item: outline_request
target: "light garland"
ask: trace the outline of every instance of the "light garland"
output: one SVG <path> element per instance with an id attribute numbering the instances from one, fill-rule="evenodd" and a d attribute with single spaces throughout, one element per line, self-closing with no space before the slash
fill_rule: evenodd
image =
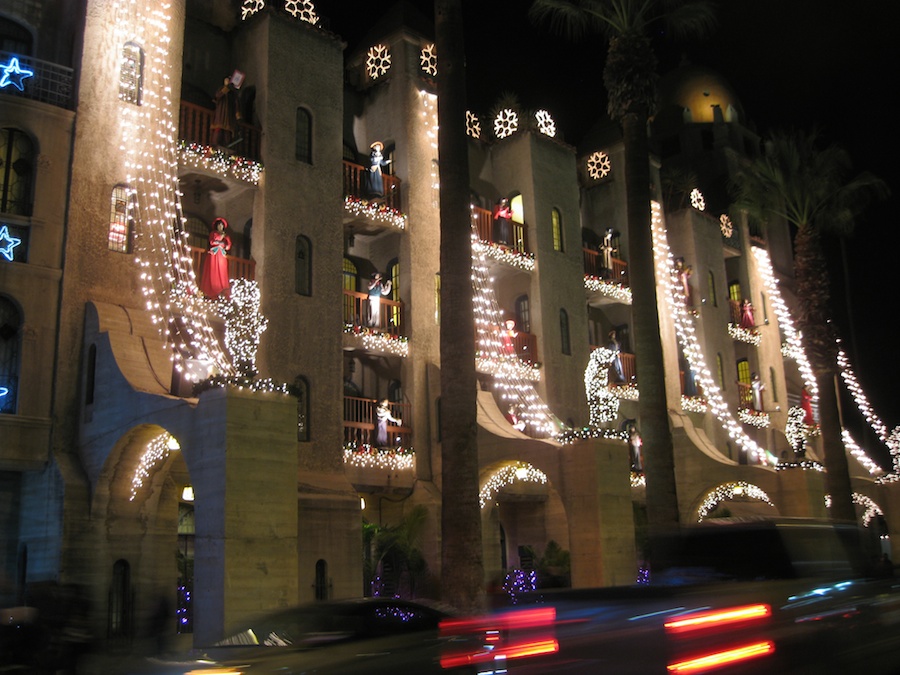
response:
<path id="1" fill-rule="evenodd" d="M 231 356 L 238 374 L 245 377 L 255 377 L 257 372 L 256 359 L 261 334 L 267 329 L 268 321 L 260 312 L 261 295 L 257 282 L 244 279 L 233 279 L 231 283 L 230 298 L 220 295 L 216 302 L 216 311 L 225 321 L 225 345 Z"/>
<path id="2" fill-rule="evenodd" d="M 860 519 L 864 527 L 868 527 L 875 516 L 884 516 L 883 511 L 878 504 L 868 497 L 859 493 L 854 492 L 851 496 L 853 504 L 863 508 L 864 512 Z M 825 505 L 827 509 L 831 509 L 832 499 L 830 493 L 825 496 Z"/>
<path id="3" fill-rule="evenodd" d="M 396 356 L 407 357 L 409 353 L 408 337 L 378 331 L 374 331 L 367 327 L 356 325 L 352 323 L 345 323 L 343 333 L 357 336 L 365 350 L 391 354 Z"/>
<path id="4" fill-rule="evenodd" d="M 407 216 L 392 208 L 383 204 L 368 201 L 352 195 L 345 196 L 344 208 L 350 215 L 356 217 L 363 216 L 375 221 L 382 222 L 401 230 L 406 229 L 407 221 Z"/>
<path id="5" fill-rule="evenodd" d="M 600 180 L 610 174 L 611 170 L 611 162 L 608 154 L 602 151 L 596 151 L 587 158 L 586 165 L 589 177 L 594 180 Z"/>
<path id="6" fill-rule="evenodd" d="M 409 448 L 377 448 L 367 444 L 345 443 L 343 449 L 343 461 L 345 465 L 361 468 L 372 468 L 382 470 L 396 471 L 413 470 L 415 466 L 415 452 Z"/>
<path id="7" fill-rule="evenodd" d="M 756 328 L 748 329 L 736 324 L 729 322 L 728 324 L 727 331 L 730 337 L 735 340 L 754 346 L 759 346 L 761 342 L 761 336 L 759 332 Z"/>
<path id="8" fill-rule="evenodd" d="M 550 137 L 556 137 L 556 123 L 548 111 L 542 109 L 535 112 L 535 118 L 539 132 Z"/>
<path id="9" fill-rule="evenodd" d="M 800 461 L 779 461 L 775 468 L 778 471 L 797 469 L 806 470 L 812 470 L 820 472 L 825 472 L 825 467 L 818 462 L 811 460 L 802 460 Z"/>
<path id="10" fill-rule="evenodd" d="M 422 47 L 420 54 L 420 65 L 422 72 L 433 78 L 437 76 L 437 57 L 435 45 L 433 42 Z"/>
<path id="11" fill-rule="evenodd" d="M 519 123 L 518 118 L 518 114 L 510 108 L 505 108 L 497 112 L 493 122 L 494 135 L 499 139 L 503 139 L 508 137 L 515 133 L 518 129 Z"/>
<path id="12" fill-rule="evenodd" d="M 735 481 L 718 486 L 705 497 L 698 510 L 698 523 L 718 507 L 723 501 L 732 500 L 737 497 L 744 497 L 763 502 L 774 508 L 774 504 L 765 491 L 753 484 L 743 481 Z"/>
<path id="13" fill-rule="evenodd" d="M 491 502 L 496 494 L 504 488 L 516 482 L 529 482 L 539 484 L 546 484 L 548 479 L 545 473 L 526 462 L 517 461 L 499 469 L 489 476 L 479 491 L 479 502 L 482 509 Z"/>
<path id="14" fill-rule="evenodd" d="M 709 409 L 719 422 L 726 433 L 734 441 L 751 457 L 762 463 L 777 464 L 777 458 L 750 438 L 730 413 L 719 388 L 705 362 L 694 324 L 692 315 L 688 310 L 682 284 L 678 278 L 675 262 L 668 245 L 666 233 L 662 220 L 662 211 L 659 203 L 654 200 L 651 204 L 651 218 L 657 279 L 662 283 L 665 298 L 670 310 L 677 336 L 687 360 L 707 398 Z"/>
<path id="15" fill-rule="evenodd" d="M 140 279 L 146 309 L 170 353 L 176 372 L 183 373 L 186 359 L 210 362 L 220 373 L 233 374 L 232 367 L 222 350 L 208 319 L 208 309 L 196 300 L 185 299 L 185 295 L 198 296 L 197 284 L 189 251 L 177 175 L 178 160 L 177 127 L 173 119 L 169 65 L 171 2 L 141 3 L 118 1 L 114 4 L 115 45 L 131 43 L 143 45 L 144 57 L 141 82 L 140 105 L 135 105 L 130 96 L 132 89 L 127 81 L 119 90 L 120 150 L 124 158 L 127 185 L 131 186 L 127 201 L 128 216 L 136 223 L 136 261 L 140 267 Z M 119 72 L 131 72 L 123 66 Z"/>
<path id="16" fill-rule="evenodd" d="M 768 428 L 771 423 L 770 417 L 767 412 L 761 411 L 746 407 L 740 407 L 738 410 L 738 417 L 741 422 L 748 424 L 757 428 Z"/>
<path id="17" fill-rule="evenodd" d="M 796 406 L 792 406 L 788 408 L 785 430 L 785 435 L 789 444 L 792 448 L 796 448 L 807 441 L 810 438 L 821 433 L 817 424 L 805 424 L 806 412 L 802 407 Z"/>
<path id="18" fill-rule="evenodd" d="M 845 447 L 852 457 L 853 457 L 868 471 L 870 475 L 876 476 L 884 473 L 884 470 L 866 454 L 864 450 L 856 443 L 851 434 L 847 429 L 842 429 L 842 439 Z"/>
<path id="19" fill-rule="evenodd" d="M 535 266 L 534 254 L 517 251 L 495 243 L 480 240 L 473 242 L 473 246 L 481 247 L 485 256 L 496 260 L 506 265 L 528 271 L 532 271 Z"/>
<path id="20" fill-rule="evenodd" d="M 622 400 L 637 401 L 639 400 L 639 391 L 638 386 L 634 383 L 623 383 L 610 387 L 611 391 L 617 398 Z"/>
<path id="21" fill-rule="evenodd" d="M 615 282 L 601 278 L 595 275 L 585 275 L 584 280 L 584 284 L 587 291 L 598 292 L 628 305 L 632 304 L 632 293 L 630 287 L 619 282 Z"/>
<path id="22" fill-rule="evenodd" d="M 514 361 L 506 360 L 500 361 L 489 354 L 480 354 L 476 354 L 476 371 L 483 373 L 501 377 L 505 379 L 520 379 L 538 383 L 542 379 L 540 363 L 527 362 L 520 359 Z"/>
<path id="23" fill-rule="evenodd" d="M 168 457 L 171 451 L 178 451 L 180 447 L 175 438 L 168 433 L 164 432 L 150 440 L 141 456 L 132 478 L 132 483 L 129 501 L 134 501 L 138 493 L 143 486 L 146 479 L 150 477 L 154 468 Z"/>
<path id="24" fill-rule="evenodd" d="M 371 79 L 375 80 L 384 75 L 388 72 L 391 66 L 391 54 L 388 46 L 380 43 L 369 48 L 367 53 L 366 68 L 366 72 Z"/>
<path id="25" fill-rule="evenodd" d="M 681 395 L 681 406 L 683 411 L 698 413 L 705 413 L 708 409 L 708 402 L 705 398 L 698 396 L 689 396 Z"/>
<path id="26" fill-rule="evenodd" d="M 181 141 L 179 151 L 179 161 L 183 165 L 215 172 L 222 176 L 230 177 L 253 185 L 257 185 L 264 169 L 261 163 L 236 155 L 231 155 L 221 150 L 196 143 L 187 143 Z"/>

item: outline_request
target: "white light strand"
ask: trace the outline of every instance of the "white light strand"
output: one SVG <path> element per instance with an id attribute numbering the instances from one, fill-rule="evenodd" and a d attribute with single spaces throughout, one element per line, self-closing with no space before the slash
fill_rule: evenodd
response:
<path id="1" fill-rule="evenodd" d="M 367 444 L 346 443 L 343 448 L 343 458 L 344 464 L 358 468 L 371 468 L 392 471 L 406 471 L 415 469 L 415 452 L 409 448 L 376 448 Z"/>
<path id="2" fill-rule="evenodd" d="M 607 280 L 594 275 L 585 275 L 584 280 L 585 287 L 588 291 L 599 292 L 607 296 L 615 299 L 625 304 L 632 305 L 632 293 L 630 287 L 618 282 Z"/>
<path id="3" fill-rule="evenodd" d="M 138 493 L 143 486 L 146 479 L 150 477 L 153 470 L 157 465 L 165 461 L 171 450 L 179 450 L 180 448 L 176 440 L 169 433 L 164 432 L 149 441 L 140 459 L 133 476 L 129 501 L 134 501 Z"/>
<path id="4" fill-rule="evenodd" d="M 651 202 L 652 227 L 657 279 L 663 288 L 679 341 L 685 356 L 707 398 L 709 408 L 729 437 L 747 452 L 747 456 L 763 463 L 777 464 L 777 458 L 750 439 L 728 409 L 720 390 L 707 366 L 697 337 L 692 315 L 688 310 L 682 284 L 678 280 L 674 259 L 668 246 L 666 233 L 662 220 L 661 207 L 657 201 Z"/>
<path id="5" fill-rule="evenodd" d="M 354 217 L 363 216 L 372 220 L 382 222 L 401 230 L 406 229 L 407 221 L 407 216 L 386 205 L 373 202 L 353 196 L 345 196 L 344 208 L 347 213 Z"/>
<path id="6" fill-rule="evenodd" d="M 846 449 L 871 475 L 876 476 L 884 473 L 883 469 L 867 455 L 863 449 L 856 443 L 851 434 L 847 429 L 842 429 L 842 439 Z"/>
<path id="7" fill-rule="evenodd" d="M 774 508 L 774 504 L 765 491 L 753 484 L 742 481 L 735 481 L 718 486 L 705 497 L 698 510 L 698 522 L 702 520 L 713 511 L 721 502 L 738 498 L 747 498 L 763 502 Z"/>
<path id="8" fill-rule="evenodd" d="M 492 474 L 481 488 L 479 494 L 479 501 L 482 508 L 491 503 L 495 495 L 505 487 L 517 482 L 528 482 L 540 484 L 546 484 L 548 480 L 546 474 L 528 463 L 519 461 L 503 467 Z"/>
<path id="9" fill-rule="evenodd" d="M 883 511 L 878 504 L 868 497 L 859 493 L 854 492 L 851 497 L 854 505 L 861 506 L 864 510 L 861 520 L 862 524 L 867 528 L 870 524 L 872 519 L 876 516 L 884 516 Z M 825 502 L 826 508 L 830 509 L 832 502 L 831 494 L 825 495 Z"/>

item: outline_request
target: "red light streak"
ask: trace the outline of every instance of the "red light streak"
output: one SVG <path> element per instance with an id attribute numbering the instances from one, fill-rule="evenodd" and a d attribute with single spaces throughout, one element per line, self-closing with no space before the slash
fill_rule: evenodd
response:
<path id="1" fill-rule="evenodd" d="M 722 626 L 739 622 L 761 619 L 771 616 L 771 609 L 769 605 L 761 604 L 755 604 L 695 614 L 665 623 L 665 630 L 671 633 L 679 633 L 712 628 L 717 628 Z"/>

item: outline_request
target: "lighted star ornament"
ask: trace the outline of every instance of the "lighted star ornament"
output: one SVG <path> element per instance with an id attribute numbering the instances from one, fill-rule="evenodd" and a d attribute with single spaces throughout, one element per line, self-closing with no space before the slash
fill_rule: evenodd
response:
<path id="1" fill-rule="evenodd" d="M 23 80 L 34 75 L 33 71 L 22 68 L 19 63 L 18 58 L 12 57 L 7 65 L 0 67 L 0 72 L 2 72 L 2 76 L 0 76 L 0 89 L 4 88 L 11 84 L 21 91 L 24 91 Z"/>
<path id="2" fill-rule="evenodd" d="M 0 255 L 3 255 L 8 261 L 13 261 L 14 255 L 14 250 L 16 246 L 20 245 L 21 239 L 13 237 L 9 234 L 8 226 L 4 225 L 0 229 Z"/>

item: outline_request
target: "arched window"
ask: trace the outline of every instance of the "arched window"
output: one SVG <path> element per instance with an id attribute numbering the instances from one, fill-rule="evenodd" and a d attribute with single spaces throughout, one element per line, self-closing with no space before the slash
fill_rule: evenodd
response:
<path id="1" fill-rule="evenodd" d="M 128 42 L 123 46 L 120 70 L 120 79 L 119 98 L 125 102 L 137 105 L 142 105 L 142 86 L 144 55 L 142 48 L 134 42 Z"/>
<path id="2" fill-rule="evenodd" d="M 296 111 L 295 148 L 295 158 L 299 161 L 312 165 L 312 122 L 310 113 L 306 108 L 298 107 Z"/>
<path id="3" fill-rule="evenodd" d="M 315 600 L 327 600 L 329 596 L 327 567 L 327 563 L 324 559 L 320 559 L 316 562 L 315 571 Z"/>
<path id="4" fill-rule="evenodd" d="M 775 369 L 770 366 L 769 369 L 769 378 L 771 390 L 771 394 L 773 402 L 778 402 L 778 389 L 776 381 L 776 376 Z"/>
<path id="5" fill-rule="evenodd" d="M 740 283 L 737 281 L 731 281 L 728 287 L 729 299 L 736 302 L 740 303 L 742 300 L 742 293 Z"/>
<path id="6" fill-rule="evenodd" d="M 561 352 L 566 355 L 571 355 L 571 349 L 569 323 L 568 315 L 565 309 L 560 309 L 559 319 L 560 323 Z"/>
<path id="7" fill-rule="evenodd" d="M 295 290 L 297 294 L 305 296 L 312 296 L 312 244 L 309 238 L 303 235 L 297 235 L 295 245 Z"/>
<path id="8" fill-rule="evenodd" d="M 740 383 L 749 386 L 751 382 L 751 373 L 749 363 L 747 359 L 741 359 L 736 362 L 737 374 L 737 378 Z"/>
<path id="9" fill-rule="evenodd" d="M 361 321 L 363 317 L 358 314 L 356 307 L 356 298 L 353 294 L 357 292 L 358 282 L 358 269 L 354 262 L 345 257 L 342 263 L 343 314 L 343 319 L 345 323 L 356 325 L 361 325 Z"/>
<path id="10" fill-rule="evenodd" d="M 530 301 L 528 295 L 520 295 L 515 302 L 515 318 L 519 330 L 526 333 L 531 333 L 530 316 Z"/>
<path id="11" fill-rule="evenodd" d="M 111 198 L 108 237 L 108 246 L 109 250 L 122 253 L 130 253 L 134 227 L 134 211 L 136 207 L 136 200 L 133 192 L 127 185 L 117 185 L 112 189 Z"/>
<path id="12" fill-rule="evenodd" d="M 551 211 L 551 219 L 552 241 L 554 250 L 560 252 L 564 251 L 564 245 L 561 220 L 561 215 L 558 209 L 554 208 Z"/>
<path id="13" fill-rule="evenodd" d="M 715 277 L 712 271 L 708 271 L 708 296 L 710 304 L 714 307 L 717 307 L 717 298 Z"/>
<path id="14" fill-rule="evenodd" d="M 130 578 L 130 565 L 125 559 L 119 559 L 113 565 L 112 582 L 109 594 L 108 633 L 110 637 L 126 637 L 130 635 L 130 627 L 132 596 Z"/>
<path id="15" fill-rule="evenodd" d="M 307 379 L 303 376 L 298 376 L 294 382 L 297 398 L 297 440 L 301 442 L 306 442 L 310 440 L 310 425 L 309 414 L 310 410 L 309 393 L 309 384 Z"/>
<path id="16" fill-rule="evenodd" d="M 18 307 L 8 298 L 0 296 L 0 413 L 7 414 L 15 414 L 17 409 L 17 395 L 19 387 L 20 351 L 22 318 Z"/>
<path id="17" fill-rule="evenodd" d="M 724 391 L 726 389 L 725 384 L 724 362 L 721 353 L 717 353 L 716 357 L 717 369 L 720 390 Z"/>
<path id="18" fill-rule="evenodd" d="M 0 132 L 0 212 L 16 215 L 27 216 L 32 215 L 32 204 L 31 200 L 35 161 L 34 145 L 30 137 L 18 128 L 3 128 Z"/>

